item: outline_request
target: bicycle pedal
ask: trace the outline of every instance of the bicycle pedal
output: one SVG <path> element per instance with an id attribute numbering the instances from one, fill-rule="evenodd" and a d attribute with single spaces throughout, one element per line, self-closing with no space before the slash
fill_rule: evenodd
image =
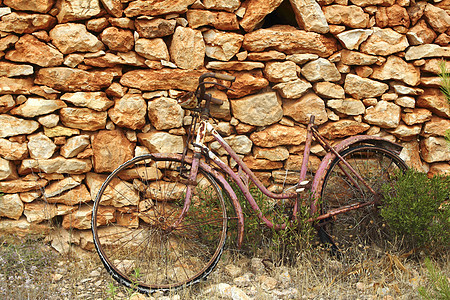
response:
<path id="1" fill-rule="evenodd" d="M 306 180 L 301 182 L 296 186 L 298 187 L 295 191 L 298 193 L 305 191 L 305 190 L 307 187 L 307 185 L 311 182 L 307 180 Z"/>

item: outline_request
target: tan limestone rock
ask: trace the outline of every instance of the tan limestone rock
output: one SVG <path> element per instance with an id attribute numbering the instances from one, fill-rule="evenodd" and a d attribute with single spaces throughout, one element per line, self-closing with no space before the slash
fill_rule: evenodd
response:
<path id="1" fill-rule="evenodd" d="M 354 30 L 350 30 L 342 32 L 336 35 L 340 42 L 344 45 L 346 49 L 351 50 L 358 50 L 361 43 L 368 39 L 368 38 L 373 32 L 373 30 L 369 29 L 352 29 Z"/>
<path id="2" fill-rule="evenodd" d="M 92 168 L 92 164 L 90 159 L 81 159 L 73 158 L 67 159 L 61 156 L 49 159 L 41 159 L 37 160 L 33 159 L 29 159 L 23 160 L 21 165 L 19 169 L 19 174 L 26 174 L 32 171 L 37 172 L 43 172 L 49 174 L 55 173 L 62 174 L 80 174 L 89 172 Z"/>
<path id="3" fill-rule="evenodd" d="M 442 118 L 436 116 L 432 116 L 431 120 L 425 123 L 423 134 L 426 136 L 445 136 L 445 132 L 450 129 L 450 120 Z"/>
<path id="4" fill-rule="evenodd" d="M 43 68 L 38 71 L 36 75 L 35 83 L 48 86 L 56 90 L 69 92 L 84 91 L 98 91 L 111 85 L 114 75 L 112 72 L 106 71 L 87 71 L 63 67 L 55 67 L 51 68 Z"/>
<path id="5" fill-rule="evenodd" d="M 410 24 L 410 19 L 406 9 L 398 4 L 393 5 L 388 7 L 380 7 L 375 14 L 376 18 L 376 25 L 381 28 L 388 27 L 403 26 L 408 28 Z"/>
<path id="6" fill-rule="evenodd" d="M 421 66 L 421 71 L 437 74 L 442 74 L 441 65 L 443 62 L 446 70 L 450 69 L 450 61 L 446 61 L 442 59 L 434 58 L 436 59 L 431 59 L 427 60 L 423 66 Z"/>
<path id="7" fill-rule="evenodd" d="M 239 99 L 231 100 L 231 105 L 234 117 L 247 124 L 258 126 L 267 126 L 279 121 L 283 115 L 283 111 L 280 100 L 275 92 L 269 92 L 265 93 L 252 95 Z"/>
<path id="8" fill-rule="evenodd" d="M 130 30 L 113 27 L 108 27 L 100 34 L 100 39 L 110 50 L 123 52 L 127 52 L 132 50 L 134 46 L 134 39 L 133 34 Z"/>
<path id="9" fill-rule="evenodd" d="M 351 2 L 356 5 L 362 7 L 372 6 L 376 5 L 383 6 L 392 6 L 395 2 L 395 0 L 352 0 Z"/>
<path id="10" fill-rule="evenodd" d="M 264 71 L 265 76 L 270 82 L 274 82 L 276 83 L 293 81 L 298 79 L 297 72 L 297 66 L 294 62 L 290 61 L 286 61 L 282 62 L 267 62 Z"/>
<path id="11" fill-rule="evenodd" d="M 41 13 L 45 13 L 49 11 L 55 3 L 55 0 L 3 0 L 3 4 L 15 10 L 31 11 Z"/>
<path id="12" fill-rule="evenodd" d="M 219 90 L 215 89 L 206 90 L 208 94 L 209 93 L 215 98 L 223 100 L 223 104 L 221 105 L 213 105 L 209 108 L 211 108 L 211 116 L 214 118 L 225 120 L 229 120 L 231 119 L 231 115 L 230 102 L 228 99 L 227 95 L 223 92 Z"/>
<path id="13" fill-rule="evenodd" d="M 432 114 L 428 109 L 418 108 L 414 108 L 411 112 L 407 112 L 403 113 L 401 117 L 404 122 L 408 125 L 411 125 L 424 123 L 430 120 L 431 120 Z"/>
<path id="14" fill-rule="evenodd" d="M 424 94 L 420 95 L 417 99 L 416 105 L 419 107 L 427 108 L 438 116 L 446 118 L 450 118 L 450 105 L 445 96 L 439 89 L 435 88 L 430 88 L 425 90 Z"/>
<path id="15" fill-rule="evenodd" d="M 358 122 L 353 120 L 343 119 L 336 122 L 329 122 L 324 125 L 320 127 L 319 131 L 321 135 L 328 139 L 334 139 L 343 138 L 348 136 L 352 136 L 360 134 L 368 130 L 370 126 L 364 123 Z"/>
<path id="16" fill-rule="evenodd" d="M 121 77 L 120 82 L 123 86 L 134 88 L 144 91 L 149 91 L 173 89 L 177 89 L 191 91 L 195 89 L 198 83 L 198 77 L 205 72 L 202 70 L 190 70 L 170 69 L 166 68 L 159 70 L 133 70 L 126 73 Z"/>
<path id="17" fill-rule="evenodd" d="M 427 174 L 429 176 L 434 176 L 439 175 L 448 176 L 450 173 L 450 164 L 443 162 L 445 163 L 434 163 L 431 165 L 429 170 Z"/>
<path id="18" fill-rule="evenodd" d="M 181 127 L 183 124 L 184 111 L 183 110 L 176 100 L 170 98 L 163 97 L 150 101 L 148 104 L 148 114 L 151 124 L 158 130 L 164 130 Z"/>
<path id="19" fill-rule="evenodd" d="M 101 13 L 101 9 L 99 0 L 61 0 L 63 1 L 58 1 L 59 11 L 57 16 L 59 23 L 64 23 L 68 22 L 89 19 L 95 17 Z"/>
<path id="20" fill-rule="evenodd" d="M 93 200 L 89 192 L 84 184 L 79 184 L 79 185 L 64 192 L 62 194 L 50 197 L 47 197 L 46 200 L 49 203 L 59 203 L 71 206 L 76 205 L 81 203 L 85 203 L 89 202 Z"/>
<path id="21" fill-rule="evenodd" d="M 45 43 L 40 41 L 36 38 L 29 34 L 21 37 L 15 44 L 15 50 L 12 50 L 6 53 L 5 58 L 12 61 L 19 62 L 24 62 L 29 63 L 36 64 L 42 67 L 52 67 L 57 66 L 62 64 L 63 60 L 63 56 L 61 52 L 54 48 L 49 46 Z"/>
<path id="22" fill-rule="evenodd" d="M 340 85 L 329 82 L 318 82 L 314 84 L 313 88 L 317 95 L 321 97 L 328 98 L 337 99 L 341 99 L 345 98 L 345 92 L 343 88 Z"/>
<path id="23" fill-rule="evenodd" d="M 221 62 L 217 61 L 211 61 L 207 63 L 206 68 L 209 69 L 217 70 L 238 71 L 250 71 L 256 69 L 260 69 L 264 68 L 264 64 L 260 62 L 238 61 Z"/>
<path id="24" fill-rule="evenodd" d="M 249 33 L 244 36 L 243 48 L 250 52 L 261 52 L 270 48 L 288 54 L 302 54 L 306 53 L 318 55 L 322 57 L 327 57 L 337 51 L 337 42 L 335 39 L 326 37 L 317 33 L 298 30 L 291 26 L 283 25 L 279 25 L 266 29 L 262 29 Z"/>
<path id="25" fill-rule="evenodd" d="M 255 170 L 268 170 L 279 169 L 283 167 L 283 163 L 279 161 L 272 161 L 265 159 L 258 159 L 251 156 L 245 156 L 243 160 L 244 162 L 250 169 Z"/>
<path id="26" fill-rule="evenodd" d="M 18 118 L 4 114 L 0 114 L 0 137 L 4 138 L 5 137 L 14 136 L 24 134 L 31 134 L 39 128 L 39 123 L 35 121 Z"/>
<path id="27" fill-rule="evenodd" d="M 187 11 L 186 16 L 190 27 L 194 29 L 203 26 L 212 26 L 217 29 L 222 30 L 239 30 L 239 24 L 236 15 L 232 13 L 221 11 L 213 11 L 192 9 Z"/>
<path id="28" fill-rule="evenodd" d="M 0 230 L 2 233 L 13 234 L 24 237 L 31 234 L 40 235 L 44 234 L 48 234 L 52 230 L 50 224 L 43 223 L 39 224 L 31 223 L 26 220 L 26 217 L 22 217 L 17 220 L 13 220 L 6 218 L 0 219 Z"/>
<path id="29" fill-rule="evenodd" d="M 409 85 L 414 86 L 418 85 L 420 82 L 420 69 L 412 64 L 407 63 L 401 58 L 392 54 L 383 65 L 378 67 L 374 67 L 372 75 L 370 77 L 374 79 L 385 81 L 394 79 L 399 80 Z"/>
<path id="30" fill-rule="evenodd" d="M 270 51 L 260 52 L 256 52 L 248 53 L 247 58 L 248 60 L 255 61 L 264 61 L 281 60 L 285 60 L 287 56 L 283 53 L 278 51 L 272 50 L 268 50 Z M 293 61 L 297 63 L 296 61 L 292 60 Z M 318 57 L 316 54 L 316 58 Z"/>
<path id="31" fill-rule="evenodd" d="M 135 52 L 134 51 L 130 51 L 128 52 L 120 52 L 116 54 L 122 59 L 122 62 L 120 63 L 133 66 L 142 67 L 146 65 L 146 59 L 140 56 Z"/>
<path id="32" fill-rule="evenodd" d="M 369 15 L 364 12 L 363 9 L 357 6 L 353 5 L 346 6 L 342 5 L 330 5 L 322 8 L 327 21 L 330 24 L 335 24 L 339 25 L 341 24 L 347 26 L 351 28 L 364 28 L 368 27 L 369 21 Z"/>
<path id="33" fill-rule="evenodd" d="M 26 95 L 30 94 L 30 90 L 32 90 L 33 86 L 33 79 L 31 78 L 16 78 L 0 77 L 0 93 L 3 94 L 19 94 Z"/>
<path id="34" fill-rule="evenodd" d="M 429 137 L 421 140 L 420 145 L 421 152 L 420 152 L 422 159 L 429 163 L 445 161 L 446 162 L 450 161 L 450 148 L 446 139 L 442 137 Z"/>
<path id="35" fill-rule="evenodd" d="M 121 17 L 123 13 L 123 6 L 121 1 L 119 0 L 100 0 L 103 6 L 109 14 L 117 18 Z"/>
<path id="36" fill-rule="evenodd" d="M 56 205 L 46 203 L 42 201 L 35 201 L 31 203 L 25 203 L 24 208 L 24 214 L 27 218 L 27 221 L 31 223 L 39 223 L 45 220 L 49 220 L 53 218 L 57 215 L 57 210 Z"/>
<path id="37" fill-rule="evenodd" d="M 6 217 L 11 219 L 18 220 L 21 216 L 23 212 L 24 208 L 24 205 L 20 198 L 18 194 L 6 194 L 2 196 L 0 203 L 0 217 Z"/>
<path id="38" fill-rule="evenodd" d="M 306 141 L 306 129 L 298 126 L 285 126 L 277 124 L 274 124 L 261 131 L 253 132 L 250 136 L 250 138 L 255 145 L 260 147 L 269 148 L 284 145 L 299 145 Z"/>
<path id="39" fill-rule="evenodd" d="M 16 170 L 16 168 L 13 162 L 2 158 L 0 158 L 0 180 L 11 180 L 16 179 L 18 178 Z"/>
<path id="40" fill-rule="evenodd" d="M 409 126 L 402 124 L 401 123 L 398 127 L 388 132 L 392 134 L 401 140 L 407 141 L 413 139 L 413 138 L 417 138 L 420 133 L 422 129 L 422 125 L 417 125 Z"/>
<path id="41" fill-rule="evenodd" d="M 130 18 L 143 15 L 152 16 L 157 16 L 175 13 L 185 13 L 190 5 L 196 1 L 194 0 L 170 0 L 166 1 L 154 0 L 140 0 L 136 1 L 132 1 L 124 11 L 125 15 Z"/>
<path id="42" fill-rule="evenodd" d="M 437 35 L 431 28 L 429 28 L 425 20 L 421 19 L 417 24 L 408 30 L 407 35 L 409 43 L 412 45 L 431 44 L 435 39 Z"/>
<path id="43" fill-rule="evenodd" d="M 231 98 L 240 98 L 256 92 L 268 86 L 269 84 L 268 80 L 262 76 L 262 72 L 257 71 L 249 72 L 237 72 L 232 74 L 237 78 L 231 85 L 232 90 L 227 91 L 227 95 Z"/>
<path id="44" fill-rule="evenodd" d="M 88 135 L 80 135 L 71 138 L 67 140 L 67 142 L 61 147 L 60 152 L 60 153 L 63 157 L 68 158 L 74 157 L 84 150 L 90 143 L 90 140 Z"/>
<path id="45" fill-rule="evenodd" d="M 450 44 L 450 35 L 443 33 L 442 33 L 434 40 L 434 44 L 435 43 L 442 46 L 446 46 Z"/>
<path id="46" fill-rule="evenodd" d="M 28 118 L 32 118 L 37 116 L 44 115 L 51 113 L 59 109 L 63 108 L 68 106 L 63 101 L 59 100 L 51 100 L 39 98 L 28 98 L 25 103 L 17 107 L 13 108 L 10 112 L 11 114 L 20 116 Z"/>
<path id="47" fill-rule="evenodd" d="M 445 10 L 434 5 L 430 3 L 427 3 L 427 4 L 424 11 L 424 17 L 428 24 L 432 27 L 435 32 L 441 33 L 446 32 L 449 28 L 450 30 L 450 14 Z"/>
<path id="48" fill-rule="evenodd" d="M 378 60 L 379 59 L 375 56 L 355 51 L 343 50 L 341 52 L 341 62 L 346 65 L 353 65 L 360 66 L 371 65 L 375 64 Z"/>
<path id="49" fill-rule="evenodd" d="M 330 29 L 328 23 L 324 14 L 319 4 L 314 0 L 291 0 L 290 2 L 296 18 L 296 20 L 300 27 L 304 28 L 307 31 L 311 31 L 323 34 L 329 33 Z"/>
<path id="50" fill-rule="evenodd" d="M 360 51 L 367 54 L 387 56 L 399 52 L 404 51 L 409 45 L 408 41 L 405 35 L 400 34 L 390 28 L 386 28 L 382 29 L 378 27 L 373 27 L 373 33 L 366 41 L 362 43 L 360 47 Z"/>
<path id="51" fill-rule="evenodd" d="M 114 101 L 111 100 L 107 97 L 105 92 L 76 92 L 74 93 L 66 93 L 61 96 L 60 99 L 79 107 L 84 107 L 92 109 L 96 111 L 105 111 L 113 105 L 114 105 Z"/>
<path id="52" fill-rule="evenodd" d="M 94 131 L 104 129 L 106 125 L 107 113 L 105 112 L 99 112 L 92 110 L 88 108 L 76 108 L 68 107 L 60 110 L 61 121 L 65 126 L 78 129 L 90 131 Z"/>
<path id="53" fill-rule="evenodd" d="M 19 37 L 15 35 L 11 34 L 8 35 L 2 38 L 0 38 L 0 51 L 4 51 L 6 50 L 12 46 L 18 41 Z"/>
<path id="54" fill-rule="evenodd" d="M 281 96 L 282 97 L 286 99 L 296 99 L 301 97 L 307 93 L 308 91 L 312 86 L 309 82 L 301 80 L 302 79 L 297 79 L 297 80 L 286 82 L 278 83 L 277 85 L 273 86 L 273 89 L 278 91 Z"/>
<path id="55" fill-rule="evenodd" d="M 32 65 L 18 64 L 13 63 L 5 61 L 1 61 L 3 62 L 0 62 L 0 76 L 12 77 L 25 76 L 32 75 L 34 72 L 33 67 Z"/>
<path id="56" fill-rule="evenodd" d="M 127 94 L 121 98 L 116 100 L 114 106 L 108 111 L 108 115 L 113 122 L 120 127 L 124 127 L 129 128 L 134 130 L 139 129 L 145 126 L 145 116 L 147 108 L 146 103 L 141 94 Z"/>
<path id="57" fill-rule="evenodd" d="M 173 34 L 175 30 L 176 22 L 174 19 L 168 20 L 160 18 L 148 19 L 150 18 L 137 18 L 135 21 L 136 30 L 139 35 L 139 37 L 144 38 L 157 38 L 167 36 Z"/>
<path id="58" fill-rule="evenodd" d="M 0 31 L 10 32 L 14 32 L 18 34 L 31 33 L 36 31 L 45 30 L 49 30 L 55 25 L 57 20 L 53 16 L 44 14 L 31 14 L 23 12 L 13 12 L 9 14 L 2 17 L 0 23 Z"/>
<path id="59" fill-rule="evenodd" d="M 86 21 L 86 28 L 90 31 L 96 32 L 100 32 L 110 25 L 110 24 L 107 18 L 105 17 L 100 17 L 102 18 L 91 19 Z"/>
<path id="60" fill-rule="evenodd" d="M 257 25 L 263 21 L 265 17 L 276 9 L 284 0 L 268 0 L 270 1 L 262 0 L 251 0 L 249 1 L 245 1 L 242 6 L 246 8 L 245 14 L 243 18 L 240 22 L 240 25 L 245 31 L 250 32 L 254 30 Z"/>
<path id="61" fill-rule="evenodd" d="M 166 44 L 163 39 L 159 38 L 149 39 L 141 38 L 136 41 L 135 46 L 135 51 L 140 55 L 150 60 L 164 60 L 168 61 L 170 58 L 169 51 Z"/>
<path id="62" fill-rule="evenodd" d="M 10 109 L 14 107 L 16 103 L 15 102 L 14 98 L 10 95 L 5 95 L 0 97 L 0 113 L 5 113 L 9 111 Z"/>
<path id="63" fill-rule="evenodd" d="M 310 82 L 323 81 L 329 81 L 333 82 L 341 80 L 341 74 L 333 63 L 328 60 L 324 58 L 318 58 L 318 59 L 307 63 L 301 70 L 301 74 Z"/>
<path id="64" fill-rule="evenodd" d="M 434 44 L 423 44 L 425 45 L 413 46 L 409 47 L 405 54 L 405 59 L 408 60 L 417 60 L 425 58 L 440 57 L 450 57 L 450 47 L 448 46 L 444 47 Z"/>
<path id="65" fill-rule="evenodd" d="M 59 24 L 54 27 L 49 33 L 53 44 L 64 54 L 68 54 L 76 52 L 96 52 L 103 49 L 104 45 L 96 36 L 88 32 L 84 24 L 68 23 L 64 24 Z"/>
<path id="66" fill-rule="evenodd" d="M 266 159 L 272 161 L 283 161 L 289 158 L 289 152 L 287 148 L 283 146 L 277 146 L 279 147 L 271 148 L 266 148 L 256 147 L 253 151 L 253 157 L 257 159 L 260 158 Z"/>
<path id="67" fill-rule="evenodd" d="M 247 136 L 243 135 L 234 135 L 226 137 L 224 139 L 228 144 L 236 153 L 245 155 L 250 153 L 252 148 L 253 143 L 252 142 Z M 210 144 L 211 149 L 215 151 L 221 155 L 226 155 L 227 153 L 220 145 L 217 141 L 215 141 Z"/>
<path id="68" fill-rule="evenodd" d="M 32 135 L 28 137 L 28 144 L 27 144 L 29 151 L 30 157 L 36 159 L 47 159 L 53 156 L 54 153 L 56 149 L 56 146 L 51 139 L 46 136 L 42 133 L 38 133 Z"/>
<path id="69" fill-rule="evenodd" d="M 68 229 L 78 229 L 82 230 L 91 228 L 92 211 L 92 207 L 87 205 L 81 205 L 77 210 L 70 213 L 64 215 L 62 223 L 63 228 Z M 116 209 L 113 207 L 99 206 L 98 212 L 97 225 L 99 226 L 104 225 L 108 223 L 116 221 L 115 217 L 115 213 Z"/>
<path id="70" fill-rule="evenodd" d="M 171 45 L 169 50 L 172 61 L 179 67 L 183 69 L 198 69 L 204 66 L 204 60 L 206 49 L 205 43 L 201 32 L 190 28 L 177 27 L 173 36 Z"/>
<path id="71" fill-rule="evenodd" d="M 232 12 L 239 8 L 240 4 L 240 0 L 202 0 L 203 4 L 206 9 L 221 10 Z"/>
<path id="72" fill-rule="evenodd" d="M 423 172 L 427 172 L 428 170 L 428 164 L 423 161 L 422 160 L 420 156 L 420 149 L 419 142 L 414 139 L 410 141 L 403 142 L 400 144 L 404 147 L 402 150 L 400 154 L 400 156 L 410 168 L 414 168 L 415 169 Z"/>
<path id="73" fill-rule="evenodd" d="M 13 179 L 15 180 L 1 181 L 0 182 L 0 188 L 3 193 L 7 194 L 11 194 L 25 192 L 38 190 L 43 187 L 47 184 L 47 180 L 43 179 L 29 181 L 21 179 Z"/>
<path id="74" fill-rule="evenodd" d="M 1 157 L 8 160 L 20 160 L 25 159 L 28 155 L 28 150 L 27 145 L 26 143 L 22 143 L 12 142 L 6 139 L 0 139 L 0 157 Z"/>
<path id="75" fill-rule="evenodd" d="M 134 146 L 126 137 L 122 131 L 118 130 L 101 130 L 94 134 L 91 138 L 93 153 L 93 157 L 94 169 L 96 173 L 110 172 L 126 161 L 133 157 L 134 150 Z"/>
<path id="76" fill-rule="evenodd" d="M 80 130 L 57 125 L 57 126 L 52 127 L 50 128 L 44 127 L 44 134 L 49 137 L 54 137 L 71 136 L 76 135 L 80 133 Z"/>
<path id="77" fill-rule="evenodd" d="M 364 121 L 372 125 L 378 126 L 382 128 L 396 128 L 399 124 L 401 116 L 401 108 L 395 104 L 390 102 L 384 101 L 379 101 L 375 107 L 370 107 L 366 109 L 366 114 L 364 117 Z"/>
<path id="78" fill-rule="evenodd" d="M 327 101 L 326 106 L 334 110 L 339 113 L 344 114 L 349 116 L 353 116 L 360 115 L 365 113 L 365 107 L 362 101 L 350 98 L 345 98 L 347 99 L 332 99 Z"/>
<path id="79" fill-rule="evenodd" d="M 164 132 L 153 131 L 148 133 L 139 133 L 137 136 L 139 141 L 141 145 L 145 145 L 151 153 L 181 153 L 183 150 L 183 137 L 174 135 Z"/>
<path id="80" fill-rule="evenodd" d="M 352 74 L 348 74 L 345 79 L 344 88 L 345 92 L 353 97 L 353 98 L 358 99 L 369 98 L 381 96 L 384 92 L 388 90 L 389 86 L 387 84 L 377 81 L 365 78 L 362 78 L 356 75 Z"/>
<path id="81" fill-rule="evenodd" d="M 206 44 L 206 56 L 211 58 L 220 60 L 224 61 L 228 61 L 236 55 L 239 51 L 243 42 L 244 36 L 236 33 L 230 32 L 224 32 L 213 29 L 203 32 L 203 38 Z"/>
<path id="82" fill-rule="evenodd" d="M 310 119 L 311 114 L 315 116 L 315 124 L 319 125 L 325 123 L 328 119 L 328 117 L 325 108 L 325 104 L 323 100 L 313 92 L 309 92 L 297 100 L 284 100 L 283 105 L 284 115 L 291 117 L 296 121 L 303 124 L 308 124 Z"/>
<path id="83" fill-rule="evenodd" d="M 72 178 L 73 177 L 66 177 L 61 180 L 52 182 L 52 183 L 47 186 L 44 191 L 44 199 L 45 199 L 59 195 L 80 185 L 80 183 Z M 53 202 L 48 202 L 51 203 L 55 203 Z"/>

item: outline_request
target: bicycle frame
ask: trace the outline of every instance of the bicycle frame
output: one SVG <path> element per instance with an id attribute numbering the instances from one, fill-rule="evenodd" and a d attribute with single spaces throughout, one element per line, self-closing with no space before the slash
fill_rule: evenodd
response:
<path id="1" fill-rule="evenodd" d="M 297 192 L 276 194 L 268 190 L 263 184 L 241 159 L 207 120 L 201 120 L 197 130 L 193 147 L 194 154 L 192 159 L 184 158 L 192 163 L 188 183 L 190 183 L 186 192 L 186 200 L 181 214 L 178 221 L 172 226 L 176 227 L 182 220 L 189 209 L 192 188 L 195 184 L 199 166 L 211 173 L 226 191 L 231 198 L 238 220 L 238 247 L 242 243 L 244 231 L 244 219 L 241 206 L 232 188 L 222 175 L 201 161 L 202 153 L 211 160 L 235 182 L 252 208 L 260 219 L 267 226 L 276 230 L 285 229 L 289 222 L 278 224 L 272 222 L 266 218 L 239 174 L 235 172 L 204 144 L 206 134 L 210 133 L 213 137 L 225 150 L 261 192 L 268 197 L 276 199 L 295 199 L 292 216 L 297 216 L 299 201 Z M 350 169 L 351 174 L 345 173 L 356 186 L 358 185 L 352 174 L 359 180 L 371 190 L 369 185 L 359 175 L 338 153 L 352 145 L 364 142 L 388 148 L 397 153 L 401 152 L 402 146 L 378 137 L 361 135 L 348 138 L 333 147 L 320 135 L 314 123 L 314 117 L 312 117 L 307 129 L 306 143 L 298 183 L 293 187 L 300 188 L 304 187 L 312 142 L 313 138 L 321 144 L 328 152 L 322 160 L 314 177 L 310 192 L 312 199 L 310 209 L 312 216 L 316 215 L 319 210 L 319 200 L 325 176 L 332 161 L 337 158 Z M 373 205 L 375 201 L 363 203 L 358 203 L 349 207 L 343 207 L 328 213 L 312 217 L 307 221 L 312 222 L 329 218 L 333 216 L 366 206 Z"/>

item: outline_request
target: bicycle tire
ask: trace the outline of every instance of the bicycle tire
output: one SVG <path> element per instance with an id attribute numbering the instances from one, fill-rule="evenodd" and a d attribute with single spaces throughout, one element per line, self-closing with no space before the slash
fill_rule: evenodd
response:
<path id="1" fill-rule="evenodd" d="M 386 247 L 386 243 L 389 239 L 389 232 L 384 221 L 379 214 L 379 205 L 382 205 L 382 199 L 378 199 L 378 205 L 370 205 L 343 213 L 337 215 L 324 220 L 319 223 L 319 235 L 322 242 L 330 244 L 341 252 L 366 246 L 370 243 L 382 248 Z M 380 197 L 383 184 L 388 184 L 396 179 L 398 172 L 403 172 L 408 168 L 404 161 L 396 154 L 386 149 L 371 145 L 358 145 L 344 150 L 340 154 L 364 179 Z M 337 158 L 332 161 L 324 180 L 321 196 L 321 213 L 326 214 L 343 207 L 375 200 L 376 196 L 365 186 L 358 181 L 359 190 L 345 174 L 343 170 L 350 173 L 349 169 Z"/>
<path id="2" fill-rule="evenodd" d="M 187 184 L 184 174 L 189 174 L 190 164 L 186 162 L 180 174 L 181 162 L 179 158 L 149 155 L 133 158 L 120 166 L 110 174 L 100 188 L 94 203 L 91 223 L 95 247 L 104 266 L 114 279 L 125 286 L 147 294 L 157 291 L 167 291 L 191 285 L 198 282 L 212 271 L 220 259 L 226 241 L 227 229 L 227 215 L 221 191 L 215 179 L 200 167 L 198 171 L 197 182 L 192 190 L 191 203 L 186 215 L 182 221 L 176 228 L 172 228 L 183 209 Z"/>

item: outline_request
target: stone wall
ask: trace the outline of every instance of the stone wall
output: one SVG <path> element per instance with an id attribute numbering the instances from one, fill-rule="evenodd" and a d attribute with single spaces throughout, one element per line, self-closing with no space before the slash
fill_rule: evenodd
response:
<path id="1" fill-rule="evenodd" d="M 14 231 L 44 231 L 50 226 L 46 220 L 60 219 L 63 228 L 78 228 L 77 242 L 88 243 L 90 209 L 98 187 L 108 172 L 133 156 L 148 152 L 180 152 L 189 118 L 174 100 L 185 91 L 194 90 L 199 75 L 207 71 L 224 72 L 237 76 L 231 91 L 211 90 L 214 96 L 225 100 L 223 106 L 213 108 L 213 115 L 218 121 L 217 129 L 268 185 L 280 181 L 280 169 L 297 169 L 301 158 L 306 124 L 310 114 L 314 114 L 322 134 L 335 142 L 356 134 L 378 135 L 405 145 L 402 155 L 409 165 L 431 174 L 450 172 L 450 150 L 443 137 L 445 130 L 450 128 L 450 106 L 440 90 L 439 61 L 450 58 L 450 1 L 368 0 L 269 0 L 138 0 L 2 0 L 0 5 L 0 190 L 3 194 L 0 207 L 0 229 Z M 264 18 L 282 4 L 288 14 L 295 15 L 297 25 L 268 25 Z M 313 146 L 312 168 L 318 164 L 321 149 Z M 216 143 L 211 142 L 211 147 L 221 152 Z M 46 201 L 40 196 L 45 189 Z"/>

